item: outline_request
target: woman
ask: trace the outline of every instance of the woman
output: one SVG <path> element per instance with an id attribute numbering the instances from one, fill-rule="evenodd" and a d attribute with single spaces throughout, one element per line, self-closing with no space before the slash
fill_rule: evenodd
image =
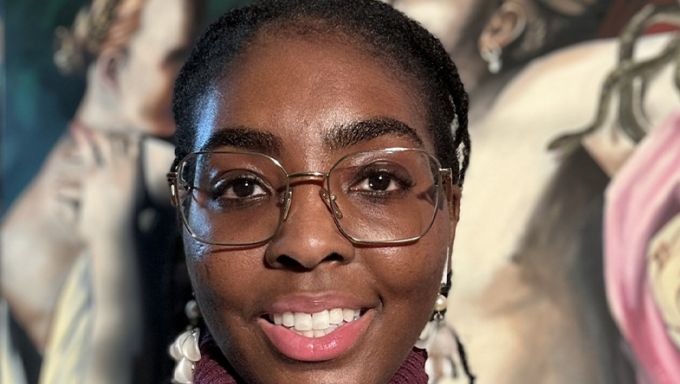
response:
<path id="1" fill-rule="evenodd" d="M 600 24 L 605 17 L 611 0 L 404 0 L 385 0 L 396 8 L 419 21 L 441 39 L 447 50 L 456 60 L 460 68 L 461 76 L 471 97 L 474 100 L 471 121 L 482 119 L 493 105 L 495 97 L 526 63 L 554 50 L 597 37 Z"/>
<path id="2" fill-rule="evenodd" d="M 471 99 L 470 130 L 476 147 L 465 188 L 466 197 L 453 260 L 458 273 L 454 286 L 455 295 L 449 303 L 456 310 L 448 319 L 465 338 L 472 366 L 483 374 L 480 383 L 628 383 L 635 380 L 628 349 L 621 347 L 623 340 L 609 311 L 603 278 L 602 245 L 602 196 L 609 179 L 599 158 L 586 141 L 588 152 L 581 150 L 563 157 L 545 149 L 558 136 L 589 124 L 594 114 L 602 82 L 616 64 L 620 43 L 602 39 L 567 47 L 575 42 L 620 34 L 620 28 L 645 1 L 573 0 L 509 0 L 492 2 L 460 0 L 396 0 L 394 5 L 440 34 L 458 64 L 474 73 L 461 73 Z M 678 107 L 670 70 L 650 80 L 645 93 L 645 117 L 656 123 Z M 598 135 L 599 143 L 630 152 L 628 141 L 617 133 L 616 118 L 612 115 Z M 665 43 L 658 38 L 643 38 L 635 48 L 636 58 L 657 55 Z M 498 74 L 490 74 L 478 50 L 500 47 L 499 58 L 503 66 Z M 435 23 L 446 15 L 464 12 L 472 17 L 453 25 Z M 473 12 L 487 12 L 491 8 L 489 23 Z M 492 185 L 514 185 L 510 188 L 488 188 Z M 426 3 L 432 6 L 426 14 Z M 540 26 L 553 26 L 542 31 Z"/>
<path id="3" fill-rule="evenodd" d="M 79 14 L 72 29 L 61 28 L 57 32 L 62 47 L 55 57 L 58 65 L 65 71 L 87 71 L 87 88 L 70 127 L 54 149 L 37 177 L 14 205 L 3 222 L 3 264 L 2 293 L 19 325 L 27 335 L 38 362 L 23 361 L 27 382 L 129 382 L 133 379 L 145 382 L 158 381 L 163 367 L 166 340 L 158 335 L 170 321 L 159 323 L 165 310 L 161 285 L 167 263 L 168 234 L 172 226 L 172 210 L 168 207 L 162 167 L 172 158 L 172 146 L 156 137 L 167 137 L 174 132 L 169 92 L 191 40 L 194 17 L 199 15 L 201 2 L 181 0 L 95 0 Z M 165 225 L 164 236 L 154 238 L 158 225 Z M 143 365 L 137 361 L 144 354 Z"/>
<path id="4" fill-rule="evenodd" d="M 169 177 L 174 202 L 182 216 L 185 257 L 198 304 L 207 328 L 201 341 L 200 355 L 187 353 L 194 363 L 194 383 L 333 383 L 426 383 L 423 351 L 413 347 L 428 319 L 441 319 L 450 280 L 450 252 L 459 212 L 460 193 L 468 161 L 467 97 L 454 65 L 439 42 L 419 25 L 387 5 L 371 0 L 297 1 L 267 1 L 226 14 L 209 29 L 193 51 L 176 82 L 173 108 L 177 125 L 177 158 Z"/>

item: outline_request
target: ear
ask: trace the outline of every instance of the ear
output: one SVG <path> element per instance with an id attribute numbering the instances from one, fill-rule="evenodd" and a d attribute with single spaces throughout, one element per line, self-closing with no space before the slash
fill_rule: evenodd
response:
<path id="1" fill-rule="evenodd" d="M 501 51 L 517 40 L 524 31 L 527 25 L 528 14 L 525 3 L 514 0 L 505 0 L 502 4 L 493 14 L 483 29 L 478 41 L 479 48 L 480 52 Z"/>
<path id="2" fill-rule="evenodd" d="M 459 220 L 460 212 L 460 203 L 462 191 L 461 192 L 461 187 L 457 185 L 453 185 L 450 190 L 449 197 L 448 195 L 449 203 L 450 215 L 456 222 Z"/>
<path id="3" fill-rule="evenodd" d="M 99 82 L 108 90 L 115 93 L 119 92 L 119 81 L 120 69 L 123 63 L 123 56 L 121 53 L 109 51 L 103 51 L 97 58 L 95 64 L 95 74 Z"/>
<path id="4" fill-rule="evenodd" d="M 449 215 L 451 223 L 451 239 L 453 239 L 455 234 L 455 230 L 460 217 L 460 204 L 462 191 L 460 186 L 454 184 L 448 189 L 447 198 L 448 205 L 449 211 Z"/>

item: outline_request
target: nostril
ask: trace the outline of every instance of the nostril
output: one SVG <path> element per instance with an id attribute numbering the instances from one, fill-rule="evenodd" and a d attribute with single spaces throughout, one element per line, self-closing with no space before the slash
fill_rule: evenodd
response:
<path id="1" fill-rule="evenodd" d="M 305 260 L 284 254 L 275 258 L 275 263 L 277 267 L 293 271 L 300 272 L 308 271 L 318 266 L 319 264 L 333 262 L 342 263 L 346 262 L 347 259 L 337 252 L 333 252 L 323 258 L 317 259 L 315 260 L 321 260 L 316 262 L 305 263 Z"/>
<path id="2" fill-rule="evenodd" d="M 341 255 L 337 253 L 333 253 L 329 255 L 322 261 L 329 262 L 337 262 L 341 263 L 345 261 L 345 258 Z"/>
<path id="3" fill-rule="evenodd" d="M 285 255 L 279 255 L 275 260 L 279 267 L 290 270 L 297 271 L 304 271 L 309 269 L 302 265 L 299 261 L 292 257 L 284 254 Z"/>

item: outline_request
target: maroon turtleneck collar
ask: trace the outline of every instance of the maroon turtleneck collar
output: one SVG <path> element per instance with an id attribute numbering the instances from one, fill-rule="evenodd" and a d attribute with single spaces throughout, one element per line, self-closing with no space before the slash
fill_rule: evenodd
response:
<path id="1" fill-rule="evenodd" d="M 202 338 L 200 346 L 201 356 L 200 361 L 196 363 L 194 374 L 194 384 L 242 384 L 229 373 L 230 368 L 224 357 L 211 336 L 207 335 Z M 414 348 L 389 382 L 389 384 L 427 384 L 428 377 L 425 371 L 425 364 L 427 357 L 426 351 L 418 348 Z"/>

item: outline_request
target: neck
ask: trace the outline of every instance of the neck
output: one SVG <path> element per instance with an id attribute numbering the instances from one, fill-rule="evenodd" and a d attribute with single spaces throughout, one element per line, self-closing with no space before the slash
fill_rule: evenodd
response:
<path id="1" fill-rule="evenodd" d="M 475 41 L 469 42 L 461 43 L 449 51 L 451 56 L 456 59 L 455 63 L 462 81 L 468 93 L 473 92 L 490 77 L 487 67 L 487 63 L 481 58 Z"/>
<path id="2" fill-rule="evenodd" d="M 481 120 L 486 116 L 496 100 L 503 90 L 513 79 L 517 75 L 521 68 L 518 67 L 513 69 L 505 70 L 500 73 L 493 76 L 489 75 L 481 79 L 479 83 L 473 88 L 468 91 L 470 96 L 470 103 L 469 120 L 476 122 Z"/>
<path id="3" fill-rule="evenodd" d="M 75 115 L 75 119 L 89 128 L 102 131 L 110 131 L 120 125 L 120 120 L 115 112 L 116 108 L 112 105 L 108 105 L 102 97 L 95 95 L 88 89 L 79 106 Z"/>

